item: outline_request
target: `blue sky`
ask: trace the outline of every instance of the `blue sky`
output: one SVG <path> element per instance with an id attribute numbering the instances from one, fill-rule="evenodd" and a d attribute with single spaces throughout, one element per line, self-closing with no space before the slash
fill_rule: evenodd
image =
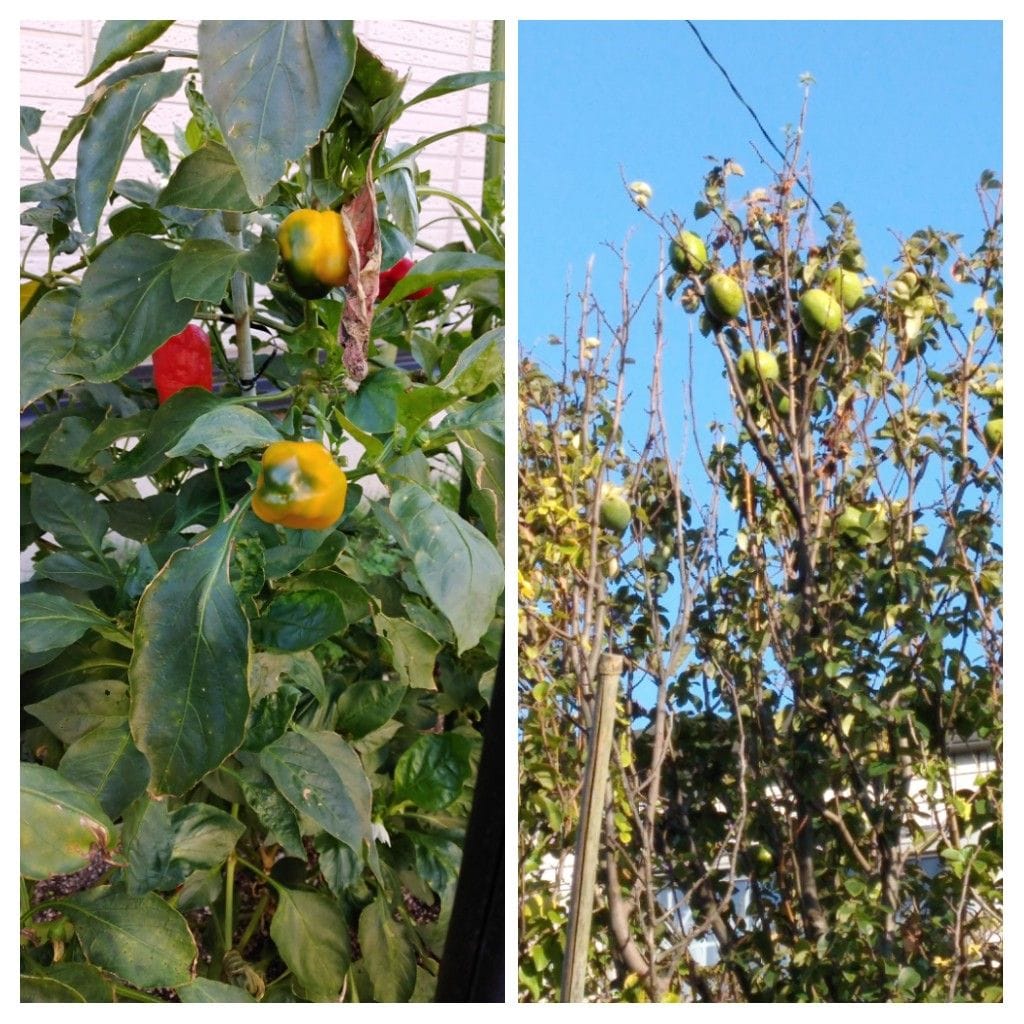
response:
<path id="1" fill-rule="evenodd" d="M 596 252 L 601 283 L 616 281 L 617 268 L 602 242 L 621 242 L 631 227 L 636 229 L 630 247 L 638 280 L 654 267 L 658 231 L 625 199 L 620 176 L 648 181 L 654 188 L 653 209 L 688 217 L 709 164 L 704 155 L 734 158 L 748 173 L 740 185 L 768 184 L 769 176 L 750 143 L 767 155 L 767 143 L 684 22 L 523 22 L 519 24 L 519 135 L 520 339 L 528 345 L 560 329 L 567 271 L 577 288 L 588 256 Z M 799 77 L 805 71 L 814 75 L 805 140 L 817 197 L 824 207 L 839 199 L 854 213 L 872 272 L 878 274 L 897 249 L 890 230 L 904 234 L 928 225 L 976 237 L 980 220 L 973 188 L 982 169 L 1002 170 L 1002 26 L 998 21 L 978 22 L 695 22 L 702 36 L 781 148 L 784 126 L 798 121 L 802 95 Z"/>

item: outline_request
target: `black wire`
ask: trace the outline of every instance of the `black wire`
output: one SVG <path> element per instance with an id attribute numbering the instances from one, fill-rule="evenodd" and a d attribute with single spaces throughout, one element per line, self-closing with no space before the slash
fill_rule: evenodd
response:
<path id="1" fill-rule="evenodd" d="M 771 137 L 755 111 L 741 94 L 726 70 L 710 50 L 692 21 L 687 20 L 686 22 L 709 58 L 721 72 L 725 78 L 731 90 L 751 115 L 767 142 L 784 162 L 787 158 Z M 827 220 L 826 215 L 817 201 L 806 188 L 801 180 L 797 178 L 796 183 L 814 206 L 823 219 Z"/>
<path id="2" fill-rule="evenodd" d="M 239 388 L 244 391 L 254 387 L 257 382 L 263 375 L 270 362 L 276 357 L 278 351 L 274 350 L 270 354 L 264 361 L 254 377 L 250 379 L 239 378 Z"/>

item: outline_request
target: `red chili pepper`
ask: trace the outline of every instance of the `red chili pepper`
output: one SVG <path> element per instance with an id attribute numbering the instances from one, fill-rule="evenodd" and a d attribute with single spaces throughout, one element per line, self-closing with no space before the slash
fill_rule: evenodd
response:
<path id="1" fill-rule="evenodd" d="M 209 338 L 205 331 L 190 323 L 182 332 L 170 338 L 153 353 L 153 377 L 160 404 L 166 402 L 172 395 L 187 387 L 198 387 L 213 391 L 212 370 L 212 358 Z"/>
<path id="2" fill-rule="evenodd" d="M 398 282 L 406 276 L 416 264 L 410 257 L 405 257 L 388 270 L 382 271 L 379 277 L 379 289 L 377 301 L 381 301 L 388 296 Z M 410 300 L 422 298 L 432 293 L 433 287 L 427 287 L 403 297 Z"/>

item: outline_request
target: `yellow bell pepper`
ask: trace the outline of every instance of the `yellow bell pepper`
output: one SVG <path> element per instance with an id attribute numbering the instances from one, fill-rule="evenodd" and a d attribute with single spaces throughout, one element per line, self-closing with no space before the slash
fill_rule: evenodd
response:
<path id="1" fill-rule="evenodd" d="M 340 518 L 344 509 L 348 480 L 327 449 L 315 441 L 281 441 L 270 444 L 264 453 L 252 504 L 253 512 L 265 522 L 290 528 L 318 530 L 330 527 Z"/>
<path id="2" fill-rule="evenodd" d="M 306 298 L 320 298 L 328 294 L 331 288 L 346 284 L 349 274 L 349 247 L 341 214 L 330 210 L 319 211 L 307 209 L 293 212 L 281 223 L 278 236 L 279 247 L 287 276 L 296 292 Z"/>

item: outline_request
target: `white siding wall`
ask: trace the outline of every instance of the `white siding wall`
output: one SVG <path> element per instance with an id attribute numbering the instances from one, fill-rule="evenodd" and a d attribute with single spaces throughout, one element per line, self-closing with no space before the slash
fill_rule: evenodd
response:
<path id="1" fill-rule="evenodd" d="M 44 109 L 43 126 L 32 140 L 45 157 L 52 152 L 60 133 L 96 84 L 74 87 L 89 69 L 102 21 L 22 21 L 20 30 L 21 104 Z M 438 78 L 456 72 L 489 69 L 491 53 L 491 21 L 422 22 L 418 21 L 355 21 L 356 31 L 363 43 L 400 75 L 411 74 L 404 94 L 409 99 Z M 421 167 L 431 171 L 431 183 L 479 204 L 484 158 L 484 135 L 464 132 L 441 141 L 416 156 Z M 410 142 L 460 125 L 487 121 L 487 87 L 479 87 L 415 105 L 391 130 L 388 142 Z M 190 116 L 183 93 L 158 105 L 146 124 L 164 137 L 175 154 L 174 127 L 184 128 Z M 197 22 L 182 21 L 171 27 L 155 45 L 195 51 Z M 119 177 L 158 181 L 157 173 L 143 156 L 136 139 L 123 165 Z M 422 240 L 439 246 L 461 236 L 459 221 L 446 218 L 421 231 Z M 426 226 L 451 213 L 448 205 L 432 198 L 424 204 L 421 222 Z M 40 180 L 39 164 L 31 154 L 21 150 L 22 183 Z M 54 168 L 57 176 L 74 177 L 74 144 Z M 32 269 L 45 269 L 45 246 L 37 242 L 33 252 Z M 171 59 L 166 68 L 186 66 L 187 60 Z M 22 246 L 31 234 L 30 228 L 22 228 Z"/>

